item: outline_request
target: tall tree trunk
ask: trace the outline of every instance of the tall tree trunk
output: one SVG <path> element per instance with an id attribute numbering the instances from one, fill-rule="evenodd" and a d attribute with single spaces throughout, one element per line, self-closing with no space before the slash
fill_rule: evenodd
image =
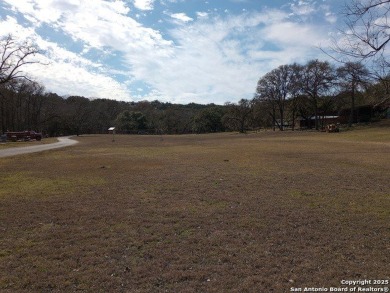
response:
<path id="1" fill-rule="evenodd" d="M 5 96 L 0 91 L 0 100 L 1 114 L 0 112 L 1 118 L 1 127 L 2 133 L 6 132 L 7 129 L 6 128 L 5 111 Z"/>
<path id="2" fill-rule="evenodd" d="M 276 112 L 274 106 L 273 108 L 273 112 L 272 116 L 273 120 L 273 131 L 277 130 L 275 129 L 276 127 L 276 123 L 277 123 L 276 119 L 275 115 L 276 117 Z"/>
<path id="3" fill-rule="evenodd" d="M 351 102 L 350 116 L 349 118 L 348 127 L 351 127 L 354 121 L 355 104 L 355 83 L 356 82 L 352 81 Z"/>
<path id="4" fill-rule="evenodd" d="M 295 129 L 295 121 L 296 117 L 294 116 L 296 116 L 296 112 L 294 108 L 292 111 L 292 131 L 296 130 Z"/>
<path id="5" fill-rule="evenodd" d="M 280 109 L 280 118 L 281 116 L 280 121 L 280 125 L 279 127 L 282 132 L 284 129 L 284 113 L 283 109 Z"/>
<path id="6" fill-rule="evenodd" d="M 315 129 L 318 130 L 319 130 L 319 124 L 318 109 L 317 100 L 315 97 L 314 104 L 315 120 Z"/>

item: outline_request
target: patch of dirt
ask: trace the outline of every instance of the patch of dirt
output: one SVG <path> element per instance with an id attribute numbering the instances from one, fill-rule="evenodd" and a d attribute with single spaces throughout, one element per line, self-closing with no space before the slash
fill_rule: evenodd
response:
<path id="1" fill-rule="evenodd" d="M 388 279 L 390 203 L 390 148 L 381 144 L 347 142 L 342 139 L 336 142 L 333 136 L 328 140 L 323 133 L 278 133 L 269 132 L 246 135 L 228 134 L 171 136 L 117 136 L 114 143 L 110 135 L 78 137 L 80 143 L 72 147 L 34 155 L 8 158 L 0 162 L 0 174 L 4 182 L 0 200 L 0 292 L 71 292 L 76 291 L 97 292 L 290 292 L 290 287 L 338 287 L 342 279 Z M 8 183 L 7 178 L 20 178 L 20 185 L 17 189 Z M 51 179 L 61 182 L 62 189 L 54 188 L 46 182 Z M 30 182 L 46 181 L 41 188 L 28 188 Z"/>

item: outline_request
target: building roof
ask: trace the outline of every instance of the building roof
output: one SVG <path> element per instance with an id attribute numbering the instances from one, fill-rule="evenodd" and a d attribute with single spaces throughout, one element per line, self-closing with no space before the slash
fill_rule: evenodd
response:
<path id="1" fill-rule="evenodd" d="M 336 119 L 340 117 L 338 116 L 332 116 L 328 115 L 330 116 L 318 116 L 316 117 L 320 120 L 323 119 Z M 302 117 L 300 117 L 296 119 L 299 120 L 308 120 Z M 315 116 L 313 116 L 307 119 L 314 120 L 315 120 Z"/>

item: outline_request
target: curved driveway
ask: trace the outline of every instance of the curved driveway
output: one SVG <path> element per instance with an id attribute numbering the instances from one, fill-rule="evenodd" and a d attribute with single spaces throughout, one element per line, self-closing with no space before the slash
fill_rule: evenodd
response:
<path id="1" fill-rule="evenodd" d="M 57 143 L 38 145 L 34 146 L 22 147 L 10 148 L 2 150 L 0 150 L 0 158 L 3 157 L 15 156 L 16 155 L 32 153 L 44 151 L 54 149 L 70 146 L 78 143 L 78 141 L 74 140 L 69 137 L 59 137 Z"/>

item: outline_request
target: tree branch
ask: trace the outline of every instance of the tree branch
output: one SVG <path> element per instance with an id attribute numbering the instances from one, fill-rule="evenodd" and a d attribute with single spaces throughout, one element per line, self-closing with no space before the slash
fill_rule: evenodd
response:
<path id="1" fill-rule="evenodd" d="M 29 64 L 34 64 L 39 63 L 39 61 L 29 60 L 30 56 L 34 56 L 36 54 L 40 52 L 35 46 L 26 44 L 22 45 L 17 45 L 12 36 L 8 35 L 6 38 L 0 41 L 1 60 L 0 61 L 0 84 L 4 84 L 8 83 L 13 80 L 22 78 L 30 80 L 23 72 L 21 68 Z"/>

